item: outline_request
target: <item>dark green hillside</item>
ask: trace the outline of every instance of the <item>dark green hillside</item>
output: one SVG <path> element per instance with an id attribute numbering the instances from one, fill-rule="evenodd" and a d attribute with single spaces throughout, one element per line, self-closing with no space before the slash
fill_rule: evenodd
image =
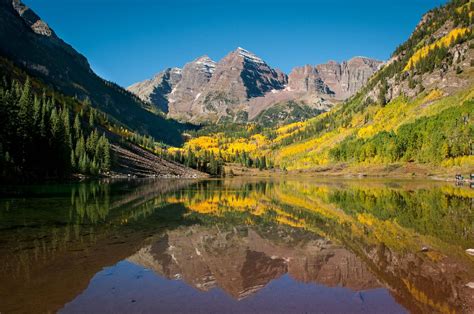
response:
<path id="1" fill-rule="evenodd" d="M 32 10 L 26 9 L 21 16 L 11 3 L 16 3 L 21 9 L 21 2 L 9 0 L 0 0 L 0 54 L 8 58 L 31 74 L 40 78 L 46 83 L 67 95 L 74 96 L 81 100 L 89 99 L 94 107 L 108 114 L 130 128 L 144 134 L 148 134 L 168 144 L 179 145 L 182 141 L 180 133 L 188 126 L 166 119 L 162 116 L 147 111 L 144 104 L 136 97 L 114 83 L 108 82 L 99 77 L 91 70 L 87 59 L 62 40 L 45 24 L 44 30 L 34 31 L 32 24 L 36 21 L 42 22 Z"/>
<path id="2" fill-rule="evenodd" d="M 100 123 L 106 123 L 106 116 L 86 104 L 82 104 L 63 97 L 48 95 L 46 91 L 39 93 L 35 92 L 29 77 L 23 84 L 19 81 L 4 78 L 0 85 L 0 123 L 3 129 L 0 135 L 0 178 L 8 180 L 25 181 L 41 178 L 65 178 L 74 173 L 79 173 L 95 175 L 109 171 L 112 164 L 112 159 L 109 141 L 100 130 Z"/>

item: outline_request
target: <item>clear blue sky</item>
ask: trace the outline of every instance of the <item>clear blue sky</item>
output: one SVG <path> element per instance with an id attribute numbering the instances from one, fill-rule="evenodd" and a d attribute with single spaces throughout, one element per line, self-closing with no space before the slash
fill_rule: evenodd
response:
<path id="1" fill-rule="evenodd" d="M 206 54 L 217 61 L 239 45 L 261 56 L 267 63 L 288 73 L 294 66 L 323 63 L 331 59 L 341 61 L 360 55 L 386 60 L 394 49 L 410 35 L 424 12 L 447 1 L 443 0 L 284 0 L 213 0 L 45 0 L 23 0 L 26 4 L 32 7 L 63 39 L 88 58 L 93 68 L 98 74 L 123 86 L 148 78 L 167 67 L 181 66 L 197 57 Z"/>

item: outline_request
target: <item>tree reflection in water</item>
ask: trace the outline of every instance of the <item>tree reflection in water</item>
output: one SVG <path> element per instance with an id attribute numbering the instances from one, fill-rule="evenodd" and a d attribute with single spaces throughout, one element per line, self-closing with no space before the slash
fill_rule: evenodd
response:
<path id="1" fill-rule="evenodd" d="M 474 246 L 474 214 L 472 206 L 473 189 L 431 182 L 374 181 L 244 180 L 233 179 L 202 181 L 148 181 L 94 182 L 85 184 L 32 187 L 19 189 L 0 200 L 0 311 L 41 312 L 58 310 L 85 290 L 87 295 L 89 280 L 105 267 L 124 260 L 149 269 L 161 277 L 179 280 L 200 291 L 212 291 L 218 288 L 236 300 L 247 300 L 249 296 L 265 295 L 262 291 L 272 280 L 288 277 L 301 283 L 314 283 L 328 287 L 344 287 L 353 291 L 386 288 L 397 302 L 411 312 L 468 312 L 474 310 L 473 291 L 465 285 L 474 279 L 474 261 L 464 250 Z"/>

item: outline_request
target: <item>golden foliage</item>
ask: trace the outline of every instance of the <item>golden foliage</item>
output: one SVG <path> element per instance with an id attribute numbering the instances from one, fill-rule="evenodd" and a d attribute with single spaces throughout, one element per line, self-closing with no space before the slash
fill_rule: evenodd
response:
<path id="1" fill-rule="evenodd" d="M 429 45 L 422 47 L 415 52 L 410 58 L 407 64 L 404 69 L 405 72 L 411 69 L 422 59 L 427 56 L 430 51 L 438 47 L 447 47 L 451 45 L 451 44 L 457 37 L 462 36 L 469 32 L 469 28 L 456 28 L 451 31 L 446 35 L 440 38 L 433 43 Z"/>

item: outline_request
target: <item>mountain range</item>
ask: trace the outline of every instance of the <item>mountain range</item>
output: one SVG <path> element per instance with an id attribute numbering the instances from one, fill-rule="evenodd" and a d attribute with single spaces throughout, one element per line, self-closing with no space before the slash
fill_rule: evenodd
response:
<path id="1" fill-rule="evenodd" d="M 388 61 L 384 62 L 364 57 L 355 57 L 347 61 L 297 67 L 287 74 L 273 67 L 252 52 L 239 47 L 217 62 L 204 55 L 180 67 L 168 68 L 150 79 L 131 85 L 128 90 L 101 78 L 93 72 L 86 58 L 65 42 L 36 14 L 19 0 L 0 0 L 0 70 L 3 77 L 1 108 L 5 125 L 11 124 L 1 137 L 0 162 L 11 168 L 13 173 L 21 173 L 26 159 L 37 168 L 34 154 L 24 156 L 26 149 L 17 146 L 25 145 L 29 129 L 37 129 L 27 114 L 39 108 L 34 100 L 47 91 L 41 102 L 51 115 L 41 122 L 36 114 L 35 123 L 47 122 L 57 134 L 56 121 L 61 113 L 65 131 L 70 134 L 72 122 L 78 117 L 76 144 L 68 137 L 55 139 L 69 147 L 61 157 L 67 170 L 78 169 L 77 160 L 96 166 L 93 149 L 81 159 L 79 137 L 101 134 L 112 142 L 110 147 L 122 156 L 121 169 L 143 175 L 200 175 L 177 163 L 217 175 L 223 174 L 223 165 L 239 163 L 246 167 L 302 171 L 326 171 L 367 164 L 393 169 L 413 163 L 450 167 L 471 173 L 474 166 L 472 148 L 474 108 L 473 104 L 474 52 L 472 25 L 474 6 L 469 0 L 454 0 L 425 14 L 408 39 L 396 48 Z M 38 132 L 38 136 L 44 140 L 51 138 L 46 132 Z M 173 162 L 174 172 L 170 171 L 165 159 Z M 69 166 L 69 154 L 72 150 L 75 154 Z M 149 153 L 139 165 L 136 161 Z M 54 155 L 46 146 L 45 151 Z M 144 153 L 138 146 L 149 151 Z"/>
<path id="2" fill-rule="evenodd" d="M 277 120 L 277 117 L 265 115 L 273 107 L 278 106 L 279 112 L 283 112 L 296 103 L 308 113 L 300 117 L 301 119 L 316 115 L 315 110 L 328 111 L 334 103 L 344 100 L 356 93 L 384 63 L 380 61 L 363 57 L 358 57 L 339 63 L 333 61 L 315 66 L 309 65 L 294 68 L 289 75 L 271 67 L 262 58 L 243 48 L 239 47 L 217 62 L 204 55 L 188 63 L 182 68 L 169 68 L 157 74 L 152 78 L 132 85 L 127 89 L 156 109 L 167 113 L 169 117 L 183 121 L 198 123 L 205 122 L 209 123 L 226 121 L 243 122 L 255 120 L 264 123 L 268 120 Z M 295 117 L 290 113 L 282 122 Z"/>

